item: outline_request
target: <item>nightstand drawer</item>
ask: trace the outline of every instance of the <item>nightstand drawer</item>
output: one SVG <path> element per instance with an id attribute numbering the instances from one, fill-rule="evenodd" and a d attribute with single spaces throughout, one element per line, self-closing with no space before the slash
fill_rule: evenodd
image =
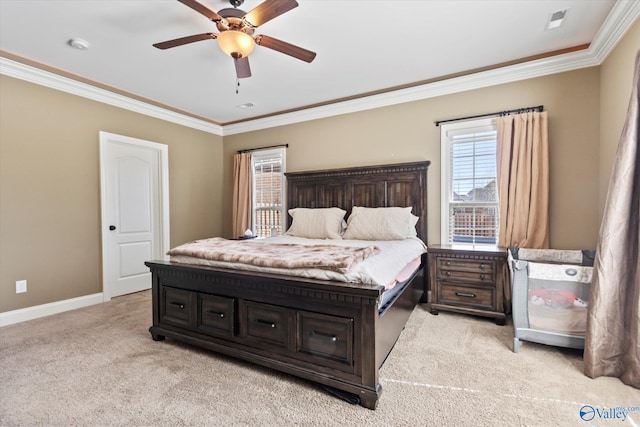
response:
<path id="1" fill-rule="evenodd" d="M 458 247 L 451 245 L 430 245 L 428 249 L 429 269 L 429 276 L 431 291 L 430 308 L 431 314 L 438 314 L 439 310 L 451 311 L 495 318 L 497 324 L 504 325 L 506 317 L 504 312 L 503 295 L 503 288 L 508 285 L 505 275 L 505 270 L 507 254 L 505 250 L 499 248 L 479 247 Z"/>
<path id="2" fill-rule="evenodd" d="M 488 309 L 493 310 L 495 309 L 494 298 L 494 288 L 475 287 L 455 285 L 451 284 L 443 283 L 439 285 L 440 295 L 440 303 L 446 304 L 466 306 L 479 309 Z"/>
<path id="3" fill-rule="evenodd" d="M 485 283 L 492 286 L 495 282 L 495 266 L 493 261 L 481 260 L 483 261 L 465 259 L 461 259 L 450 257 L 438 257 L 436 262 L 437 276 L 440 279 L 469 281 Z"/>
<path id="4" fill-rule="evenodd" d="M 471 271 L 453 270 L 439 269 L 437 273 L 438 279 L 451 280 L 463 280 L 483 283 L 489 285 L 495 284 L 495 277 L 493 272 L 479 272 Z"/>
<path id="5" fill-rule="evenodd" d="M 438 269 L 445 270 L 450 270 L 465 271 L 481 273 L 493 273 L 495 270 L 494 262 L 484 260 L 480 261 L 476 260 L 460 259 L 444 257 L 439 257 L 437 264 Z"/>

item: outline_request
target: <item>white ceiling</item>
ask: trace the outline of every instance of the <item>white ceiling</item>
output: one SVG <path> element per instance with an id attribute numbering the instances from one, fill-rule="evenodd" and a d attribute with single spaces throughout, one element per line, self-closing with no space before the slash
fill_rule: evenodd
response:
<path id="1" fill-rule="evenodd" d="M 0 53 L 11 62 L 26 63 L 58 74 L 78 76 L 87 82 L 119 91 L 215 125 L 222 129 L 262 117 L 293 111 L 313 111 L 309 107 L 354 97 L 362 102 L 362 96 L 382 92 L 389 96 L 391 90 L 412 85 L 415 93 L 432 81 L 456 74 L 475 75 L 470 71 L 501 65 L 493 72 L 500 72 L 506 63 L 517 63 L 522 71 L 522 59 L 592 43 L 588 49 L 525 63 L 533 64 L 565 57 L 573 68 L 589 66 L 602 59 L 640 13 L 637 0 L 499 0 L 495 1 L 463 0 L 298 0 L 298 7 L 266 23 L 255 31 L 317 52 L 316 60 L 307 63 L 258 45 L 249 57 L 253 76 L 242 80 L 237 94 L 233 60 L 220 51 L 215 40 L 206 40 L 162 51 L 152 47 L 153 43 L 190 35 L 217 31 L 214 24 L 190 8 L 175 0 L 0 0 Z M 552 13 L 567 9 L 564 25 L 548 31 L 545 27 Z M 80 38 L 90 42 L 89 50 L 74 50 L 67 43 L 70 38 Z M 224 0 L 200 0 L 211 9 L 217 11 L 230 5 Z M 249 12 L 262 0 L 246 0 L 241 9 Z M 255 107 L 242 109 L 236 106 L 251 102 Z M 340 103 L 356 108 L 353 101 Z"/>

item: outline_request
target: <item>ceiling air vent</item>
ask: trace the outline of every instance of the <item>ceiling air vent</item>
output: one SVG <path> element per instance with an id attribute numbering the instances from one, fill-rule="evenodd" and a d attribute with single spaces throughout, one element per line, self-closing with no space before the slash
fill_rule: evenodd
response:
<path id="1" fill-rule="evenodd" d="M 547 25 L 547 29 L 552 29 L 560 27 L 564 21 L 567 11 L 567 9 L 563 10 L 561 10 L 553 13 L 550 17 L 549 21 Z"/>

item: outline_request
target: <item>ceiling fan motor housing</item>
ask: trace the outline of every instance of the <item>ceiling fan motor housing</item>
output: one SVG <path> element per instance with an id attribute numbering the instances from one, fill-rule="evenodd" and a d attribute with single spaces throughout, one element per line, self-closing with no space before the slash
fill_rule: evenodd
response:
<path id="1" fill-rule="evenodd" d="M 250 35 L 254 34 L 254 28 L 246 24 L 243 19 L 247 12 L 239 9 L 225 8 L 227 9 L 222 9 L 218 12 L 220 16 L 224 18 L 223 20 L 216 22 L 216 26 L 220 32 L 231 30 L 241 31 Z"/>

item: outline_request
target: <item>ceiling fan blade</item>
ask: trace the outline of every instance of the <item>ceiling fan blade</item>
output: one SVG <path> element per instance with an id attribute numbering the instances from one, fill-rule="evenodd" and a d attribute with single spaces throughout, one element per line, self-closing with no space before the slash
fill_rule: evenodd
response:
<path id="1" fill-rule="evenodd" d="M 278 51 L 309 63 L 313 61 L 316 56 L 316 53 L 271 37 L 263 35 L 259 35 L 255 37 L 256 44 Z"/>
<path id="2" fill-rule="evenodd" d="M 242 57 L 240 58 L 234 58 L 234 62 L 236 70 L 237 77 L 238 79 L 251 77 L 251 72 L 248 57 Z"/>
<path id="3" fill-rule="evenodd" d="M 212 33 L 204 33 L 202 34 L 194 35 L 180 38 L 163 42 L 153 44 L 153 46 L 159 49 L 166 49 L 175 47 L 194 42 L 210 39 L 216 39 L 218 34 Z"/>
<path id="4" fill-rule="evenodd" d="M 195 0 L 177 0 L 189 7 L 203 15 L 212 21 L 216 22 L 224 20 L 223 18 L 215 12 L 211 10 L 205 6 Z"/>
<path id="5" fill-rule="evenodd" d="M 257 27 L 294 8 L 298 6 L 297 0 L 266 0 L 245 15 L 244 20 L 246 22 L 253 27 Z"/>

